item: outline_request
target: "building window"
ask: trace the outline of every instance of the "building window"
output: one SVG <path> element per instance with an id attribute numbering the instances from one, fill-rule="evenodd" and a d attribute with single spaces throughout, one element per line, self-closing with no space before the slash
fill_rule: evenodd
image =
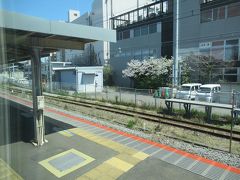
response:
<path id="1" fill-rule="evenodd" d="M 210 47 L 206 47 L 208 48 L 201 48 L 200 51 L 200 55 L 203 57 L 210 57 L 211 51 Z"/>
<path id="2" fill-rule="evenodd" d="M 148 33 L 148 26 L 146 25 L 147 26 L 142 26 L 141 29 L 141 35 L 144 36 L 142 35 L 147 35 Z"/>
<path id="3" fill-rule="evenodd" d="M 213 21 L 221 19 L 224 19 L 225 17 L 225 6 L 221 7 L 215 8 L 213 10 Z"/>
<path id="4" fill-rule="evenodd" d="M 228 9 L 227 7 L 228 11 L 228 17 L 231 17 L 240 16 L 240 2 L 236 3 L 235 3 L 228 5 Z"/>
<path id="5" fill-rule="evenodd" d="M 228 82 L 237 82 L 237 68 L 225 68 L 224 71 L 224 80 Z"/>
<path id="6" fill-rule="evenodd" d="M 140 28 L 135 28 L 134 31 L 134 37 L 139 37 L 141 34 Z"/>
<path id="7" fill-rule="evenodd" d="M 141 59 L 141 49 L 135 49 L 134 54 L 134 58 L 137 59 Z"/>
<path id="8" fill-rule="evenodd" d="M 123 31 L 123 39 L 129 39 L 130 37 L 130 30 L 125 30 L 127 31 Z"/>
<path id="9" fill-rule="evenodd" d="M 142 58 L 148 58 L 149 56 L 149 49 L 144 49 L 146 48 L 142 49 Z"/>
<path id="10" fill-rule="evenodd" d="M 208 10 L 201 11 L 201 23 L 207 22 L 211 22 L 213 18 L 212 15 L 213 17 L 212 13 L 212 9 Z"/>
<path id="11" fill-rule="evenodd" d="M 149 25 L 149 34 L 156 33 L 157 31 L 157 24 L 156 23 L 154 24 Z"/>
<path id="12" fill-rule="evenodd" d="M 236 38 L 236 40 L 228 40 L 226 41 L 225 52 L 225 60 L 228 61 L 234 61 L 238 60 L 239 54 L 239 42 Z"/>
<path id="13" fill-rule="evenodd" d="M 131 50 L 126 50 L 126 54 L 125 52 L 126 57 L 131 57 L 132 55 L 132 54 Z"/>
<path id="14" fill-rule="evenodd" d="M 163 13 L 167 13 L 168 11 L 168 1 L 164 1 L 163 4 Z"/>
<path id="15" fill-rule="evenodd" d="M 208 3 L 214 1 L 212 0 L 202 0 L 202 3 Z"/>
<path id="16" fill-rule="evenodd" d="M 211 54 L 214 60 L 216 60 L 223 61 L 224 59 L 224 41 L 216 41 L 212 43 L 212 47 Z"/>
<path id="17" fill-rule="evenodd" d="M 149 56 L 155 58 L 157 57 L 157 49 L 153 48 L 155 49 L 150 49 L 149 52 Z"/>
<path id="18" fill-rule="evenodd" d="M 219 9 L 218 15 L 218 19 L 225 19 L 225 11 L 226 13 L 225 8 L 226 10 L 225 6 L 217 8 Z"/>
<path id="19" fill-rule="evenodd" d="M 118 32 L 117 35 L 117 40 L 122 40 L 123 39 L 122 35 L 123 37 L 122 32 Z"/>

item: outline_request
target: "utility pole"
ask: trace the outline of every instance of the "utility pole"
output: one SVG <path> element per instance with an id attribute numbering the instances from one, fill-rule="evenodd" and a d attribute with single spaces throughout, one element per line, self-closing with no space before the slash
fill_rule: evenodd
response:
<path id="1" fill-rule="evenodd" d="M 53 56 L 50 56 L 48 59 L 48 69 L 49 73 L 48 71 L 49 77 L 49 88 L 51 89 L 49 89 L 52 94 L 52 62 L 51 64 Z"/>
<path id="2" fill-rule="evenodd" d="M 175 0 L 176 8 L 173 9 L 177 9 L 174 11 L 176 12 L 174 17 L 176 17 L 175 22 L 175 47 L 174 45 L 175 49 L 174 57 L 173 74 L 173 86 L 178 86 L 179 84 L 178 80 L 179 72 L 179 0 Z"/>

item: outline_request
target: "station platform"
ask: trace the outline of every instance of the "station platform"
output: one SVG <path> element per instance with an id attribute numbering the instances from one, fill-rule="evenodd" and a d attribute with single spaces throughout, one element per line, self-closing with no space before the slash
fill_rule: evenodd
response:
<path id="1" fill-rule="evenodd" d="M 151 179 L 162 179 L 166 180 L 179 179 L 189 180 L 196 179 L 222 179 L 236 180 L 240 179 L 240 169 L 226 165 L 195 155 L 161 144 L 117 130 L 93 122 L 91 118 L 76 113 L 49 107 L 45 109 L 46 133 L 46 138 L 49 142 L 38 148 L 29 143 L 22 141 L 17 141 L 7 144 L 1 144 L 0 149 L 0 155 L 4 154 L 7 149 L 10 153 L 8 157 L 0 157 L 0 163 L 1 169 L 5 168 L 8 173 L 4 176 L 10 176 L 14 179 L 95 179 L 101 179 L 105 180 L 112 179 L 138 179 L 142 180 Z M 8 96 L 9 101 L 17 102 L 19 104 L 24 105 L 25 114 L 31 114 L 31 103 L 25 100 L 19 98 Z M 21 111 L 19 107 L 17 111 Z"/>

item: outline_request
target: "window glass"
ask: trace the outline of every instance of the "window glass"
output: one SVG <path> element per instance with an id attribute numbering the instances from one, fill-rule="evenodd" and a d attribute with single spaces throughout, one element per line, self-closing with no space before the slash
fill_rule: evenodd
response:
<path id="1" fill-rule="evenodd" d="M 157 57 L 157 50 L 155 49 L 150 49 L 149 52 L 149 56 L 152 57 Z"/>
<path id="2" fill-rule="evenodd" d="M 126 54 L 125 52 L 126 57 L 130 57 L 132 54 L 131 55 L 131 50 L 126 50 Z"/>
<path id="3" fill-rule="evenodd" d="M 133 15 L 134 13 L 133 22 L 133 23 L 137 22 L 138 18 L 137 14 L 139 13 L 136 11 L 134 11 Z"/>
<path id="4" fill-rule="evenodd" d="M 168 1 L 164 1 L 163 4 L 163 13 L 167 13 L 168 11 Z"/>
<path id="5" fill-rule="evenodd" d="M 123 39 L 126 39 L 130 38 L 130 30 L 125 30 L 127 31 L 123 31 Z"/>
<path id="6" fill-rule="evenodd" d="M 238 60 L 238 47 L 234 46 L 230 47 L 226 47 L 225 54 L 225 60 L 230 61 Z"/>
<path id="7" fill-rule="evenodd" d="M 225 60 L 228 61 L 234 61 L 238 60 L 239 54 L 238 50 L 239 52 L 238 40 L 228 40 L 226 41 L 225 54 Z"/>
<path id="8" fill-rule="evenodd" d="M 228 13 L 228 17 L 240 16 L 240 2 L 236 3 L 234 3 L 230 5 L 228 5 L 228 11 L 227 9 Z"/>
<path id="9" fill-rule="evenodd" d="M 140 29 L 141 28 L 135 28 L 134 31 L 134 37 L 137 37 L 141 35 L 141 33 L 139 32 L 141 32 Z"/>
<path id="10" fill-rule="evenodd" d="M 149 56 L 149 49 L 142 49 L 142 57 L 145 58 Z"/>
<path id="11" fill-rule="evenodd" d="M 224 78 L 225 81 L 230 82 L 237 82 L 237 76 L 235 75 L 225 75 Z"/>
<path id="12" fill-rule="evenodd" d="M 217 60 L 221 60 L 221 62 L 224 58 L 224 47 L 223 46 L 221 47 L 216 47 L 212 48 L 212 55 L 213 59 Z"/>
<path id="13" fill-rule="evenodd" d="M 237 74 L 237 68 L 226 68 L 225 70 L 225 74 Z"/>
<path id="14" fill-rule="evenodd" d="M 148 26 L 146 25 L 147 26 L 142 26 L 141 29 L 141 35 L 147 35 L 148 33 Z"/>
<path id="15" fill-rule="evenodd" d="M 224 19 L 225 17 L 225 6 L 221 7 L 219 7 L 219 14 L 218 18 L 220 19 Z"/>
<path id="16" fill-rule="evenodd" d="M 149 9 L 145 8 L 143 10 L 143 19 L 146 19 L 148 16 L 148 10 Z"/>
<path id="17" fill-rule="evenodd" d="M 200 55 L 202 56 L 209 57 L 210 56 L 210 52 L 211 52 L 210 48 L 202 48 L 204 49 L 200 49 Z"/>
<path id="18" fill-rule="evenodd" d="M 213 21 L 221 19 L 224 19 L 225 17 L 225 6 L 221 7 L 215 8 L 213 10 Z"/>
<path id="19" fill-rule="evenodd" d="M 213 19 L 212 15 L 213 17 L 212 13 L 212 9 L 209 10 L 201 11 L 201 21 L 202 23 L 207 22 L 213 21 L 211 20 Z"/>
<path id="20" fill-rule="evenodd" d="M 122 32 L 118 32 L 117 35 L 117 40 L 122 40 Z"/>
<path id="21" fill-rule="evenodd" d="M 224 41 L 216 41 L 212 42 L 212 44 L 213 48 L 215 46 L 223 46 L 224 45 Z"/>
<path id="22" fill-rule="evenodd" d="M 228 40 L 226 41 L 226 45 L 238 45 L 238 39 L 234 39 L 236 40 Z"/>
<path id="23" fill-rule="evenodd" d="M 218 18 L 219 8 L 214 8 L 213 11 L 213 20 L 217 20 Z"/>
<path id="24" fill-rule="evenodd" d="M 149 25 L 149 34 L 156 33 L 157 31 L 157 24 L 156 23 L 154 24 Z"/>
<path id="25" fill-rule="evenodd" d="M 140 58 L 141 60 L 141 49 L 135 49 L 134 53 L 134 57 L 135 59 Z"/>

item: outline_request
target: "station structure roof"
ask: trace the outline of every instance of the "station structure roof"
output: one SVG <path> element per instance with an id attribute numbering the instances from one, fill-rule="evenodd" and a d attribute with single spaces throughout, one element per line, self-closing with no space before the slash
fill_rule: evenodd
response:
<path id="1" fill-rule="evenodd" d="M 17 13 L 0 10 L 0 64 L 3 64 L 17 62 L 31 58 L 32 48 L 40 48 L 42 57 L 43 56 L 59 49 L 70 49 L 83 50 L 86 43 L 97 41 L 101 41 L 116 42 L 116 32 L 113 30 L 109 30 L 97 27 L 88 26 L 64 22 L 56 21 L 52 21 L 30 16 L 25 15 Z"/>

